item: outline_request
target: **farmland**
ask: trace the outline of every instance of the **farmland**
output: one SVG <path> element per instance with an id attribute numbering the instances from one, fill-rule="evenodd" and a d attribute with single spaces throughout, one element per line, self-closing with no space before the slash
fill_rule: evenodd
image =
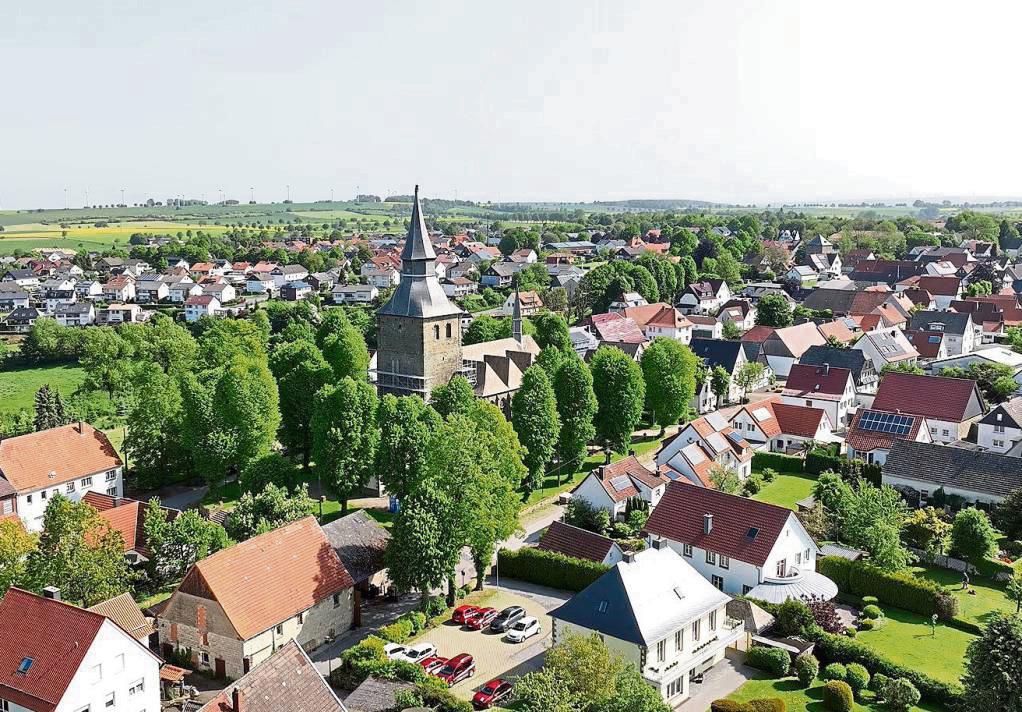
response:
<path id="1" fill-rule="evenodd" d="M 81 385 L 86 375 L 82 368 L 66 365 L 52 365 L 6 371 L 0 371 L 0 413 L 10 413 L 25 409 L 32 409 L 36 391 L 45 384 L 57 390 L 65 397 L 70 395 Z"/>

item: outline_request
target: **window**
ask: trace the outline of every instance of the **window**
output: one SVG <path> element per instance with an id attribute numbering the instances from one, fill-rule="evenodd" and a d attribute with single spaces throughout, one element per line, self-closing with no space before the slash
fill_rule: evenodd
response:
<path id="1" fill-rule="evenodd" d="M 92 482 L 92 477 L 86 477 L 81 480 L 81 485 L 83 488 L 86 487 L 91 486 Z"/>
<path id="2" fill-rule="evenodd" d="M 339 594 L 334 594 L 333 597 L 333 607 L 336 608 L 340 606 L 341 604 L 341 595 Z"/>
<path id="3" fill-rule="evenodd" d="M 720 554 L 719 563 L 720 567 L 725 569 L 729 569 L 729 557 Z"/>
<path id="4" fill-rule="evenodd" d="M 106 695 L 104 703 L 104 708 L 110 708 L 114 707 L 116 703 L 115 694 L 114 692 L 111 692 Z"/>
<path id="5" fill-rule="evenodd" d="M 279 635 L 283 635 L 283 626 L 282 624 L 278 624 L 275 629 L 276 634 Z"/>
<path id="6" fill-rule="evenodd" d="M 1004 443 L 1003 440 L 995 439 L 993 439 L 992 442 L 994 447 L 1003 447 Z"/>
<path id="7" fill-rule="evenodd" d="M 669 684 L 666 689 L 666 697 L 669 699 L 681 693 L 683 690 L 684 674 L 670 683 Z"/>
<path id="8" fill-rule="evenodd" d="M 93 682 L 97 682 L 102 680 L 102 664 L 98 664 L 92 667 L 92 676 Z"/>
<path id="9" fill-rule="evenodd" d="M 44 490 L 40 492 L 41 498 L 42 499 L 44 500 L 47 499 L 47 494 L 48 494 L 46 490 Z"/>
<path id="10" fill-rule="evenodd" d="M 1003 425 L 994 425 L 993 429 L 995 433 L 1001 434 L 1005 433 L 1005 426 Z"/>
<path id="11" fill-rule="evenodd" d="M 10 501 L 5 499 L 4 506 L 4 514 L 9 514 L 11 510 L 10 509 Z M 33 495 L 29 494 L 26 498 L 26 504 L 32 504 L 33 500 Z M 994 443 L 997 444 L 997 441 Z"/>
<path id="12" fill-rule="evenodd" d="M 949 431 L 948 429 L 944 429 L 943 428 L 942 433 L 944 437 L 948 437 L 949 435 Z"/>
<path id="13" fill-rule="evenodd" d="M 433 328 L 435 340 L 440 338 L 440 329 L 439 325 L 434 325 Z"/>
<path id="14" fill-rule="evenodd" d="M 796 553 L 796 561 L 795 559 L 796 566 L 801 564 L 802 562 L 802 554 L 803 553 L 800 552 Z"/>
<path id="15" fill-rule="evenodd" d="M 724 583 L 724 579 L 720 576 L 716 575 L 711 575 L 711 581 L 712 585 L 716 587 L 719 590 L 723 590 Z"/>
<path id="16" fill-rule="evenodd" d="M 748 585 L 743 585 L 742 588 L 742 595 L 745 595 L 749 593 L 752 589 L 752 587 Z"/>
<path id="17" fill-rule="evenodd" d="M 117 492 L 117 488 L 115 487 L 111 487 L 106 490 L 106 494 L 110 496 L 116 496 Z"/>
<path id="18" fill-rule="evenodd" d="M 716 554 L 710 551 L 706 551 L 705 559 L 707 564 L 716 565 Z"/>
<path id="19" fill-rule="evenodd" d="M 117 476 L 116 470 L 110 470 L 105 475 L 105 479 L 108 483 L 116 480 Z"/>
<path id="20" fill-rule="evenodd" d="M 128 696 L 131 697 L 144 692 L 144 679 L 139 679 L 128 688 Z"/>
<path id="21" fill-rule="evenodd" d="M 677 630 L 674 637 L 675 647 L 676 651 L 681 651 L 684 646 L 684 641 L 683 630 Z"/>
<path id="22" fill-rule="evenodd" d="M 804 553 L 803 559 L 807 564 L 810 563 L 811 559 L 811 550 L 807 548 Z"/>
<path id="23" fill-rule="evenodd" d="M 210 663 L 209 654 L 206 652 L 200 652 L 200 663 L 203 665 L 208 667 Z"/>
<path id="24" fill-rule="evenodd" d="M 937 428 L 935 427 L 931 427 L 931 434 L 935 435 L 936 433 L 937 435 Z"/>
<path id="25" fill-rule="evenodd" d="M 777 562 L 776 567 L 776 577 L 784 577 L 787 568 L 786 559 L 782 559 Z"/>
<path id="26" fill-rule="evenodd" d="M 693 642 L 697 642 L 700 640 L 701 628 L 701 620 L 697 620 L 691 624 L 691 631 Z"/>
<path id="27" fill-rule="evenodd" d="M 657 661 L 660 662 L 664 661 L 666 657 L 666 640 L 662 640 L 657 643 Z"/>
<path id="28" fill-rule="evenodd" d="M 305 618 L 305 613 L 304 611 L 298 614 L 298 623 L 300 624 L 304 624 Z"/>
<path id="29" fill-rule="evenodd" d="M 7 700 L 0 699 L 0 712 L 10 712 L 10 704 Z"/>
<path id="30" fill-rule="evenodd" d="M 693 553 L 692 546 L 689 544 L 683 544 L 683 555 L 686 557 L 692 557 Z"/>
<path id="31" fill-rule="evenodd" d="M 710 611 L 708 619 L 708 627 L 711 632 L 716 630 L 716 623 L 717 611 Z"/>
<path id="32" fill-rule="evenodd" d="M 445 334 L 448 339 L 452 338 L 452 326 L 449 322 L 446 326 L 445 330 Z"/>
<path id="33" fill-rule="evenodd" d="M 73 481 L 71 482 L 66 483 L 66 491 L 70 493 L 75 491 L 75 484 Z"/>
<path id="34" fill-rule="evenodd" d="M 808 407 L 812 407 L 813 401 L 808 399 L 805 401 L 805 405 Z"/>

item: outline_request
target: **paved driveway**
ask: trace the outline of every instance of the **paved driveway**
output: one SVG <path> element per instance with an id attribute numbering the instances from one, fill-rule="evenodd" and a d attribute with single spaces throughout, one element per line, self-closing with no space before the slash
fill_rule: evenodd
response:
<path id="1" fill-rule="evenodd" d="M 502 634 L 485 631 L 472 631 L 450 622 L 428 631 L 417 638 L 415 642 L 427 641 L 436 645 L 439 655 L 447 658 L 463 652 L 473 655 L 476 665 L 476 675 L 451 688 L 458 696 L 467 699 L 480 687 L 493 678 L 504 676 L 516 676 L 539 669 L 550 640 L 551 621 L 544 606 L 536 599 L 501 589 L 484 604 L 499 609 L 518 604 L 526 609 L 528 615 L 535 616 L 540 620 L 541 633 L 522 644 L 512 644 L 505 641 Z"/>
<path id="2" fill-rule="evenodd" d="M 725 658 L 706 673 L 702 683 L 691 685 L 690 697 L 674 708 L 678 712 L 708 712 L 713 701 L 728 696 L 750 679 L 756 676 L 756 671 L 744 664 L 745 653 L 728 649 Z"/>

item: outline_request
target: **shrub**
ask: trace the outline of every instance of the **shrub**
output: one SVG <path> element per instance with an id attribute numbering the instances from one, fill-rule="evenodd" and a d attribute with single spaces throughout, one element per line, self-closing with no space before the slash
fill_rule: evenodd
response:
<path id="1" fill-rule="evenodd" d="M 774 481 L 778 473 L 775 469 L 769 467 L 762 470 L 762 476 L 764 481 L 768 483 Z"/>
<path id="2" fill-rule="evenodd" d="M 413 630 L 413 636 L 425 629 L 427 620 L 425 613 L 418 611 L 410 611 L 402 616 L 411 622 Z"/>
<path id="3" fill-rule="evenodd" d="M 711 702 L 711 712 L 751 712 L 751 708 L 748 704 L 727 699 L 719 699 Z"/>
<path id="4" fill-rule="evenodd" d="M 826 708 L 835 712 L 849 712 L 853 709 L 854 703 L 854 697 L 850 686 L 845 682 L 838 680 L 833 680 L 824 684 L 823 693 L 823 701 Z"/>
<path id="5" fill-rule="evenodd" d="M 921 695 L 918 689 L 913 685 L 911 681 L 905 678 L 899 678 L 888 683 L 886 689 L 886 696 L 887 704 L 891 709 L 902 711 L 910 709 L 919 703 Z"/>
<path id="6" fill-rule="evenodd" d="M 431 619 L 443 614 L 447 609 L 446 600 L 441 596 L 432 596 L 426 600 L 422 608 L 426 617 Z"/>
<path id="7" fill-rule="evenodd" d="M 822 679 L 832 681 L 836 680 L 843 681 L 847 679 L 847 669 L 845 665 L 836 662 L 826 665 L 822 674 Z"/>
<path id="8" fill-rule="evenodd" d="M 880 619 L 867 619 L 860 620 L 859 625 L 861 630 L 865 630 L 867 631 L 876 629 L 880 624 Z"/>
<path id="9" fill-rule="evenodd" d="M 856 696 L 859 696 L 862 691 L 867 689 L 870 679 L 869 671 L 862 665 L 858 663 L 851 663 L 847 665 L 847 673 L 846 680 Z"/>
<path id="10" fill-rule="evenodd" d="M 817 571 L 835 582 L 841 592 L 856 596 L 873 596 L 878 601 L 929 617 L 935 613 L 943 619 L 949 619 L 957 615 L 957 600 L 934 583 L 905 572 L 889 572 L 865 562 L 854 562 L 838 557 L 829 556 L 820 558 L 817 563 Z"/>
<path id="11" fill-rule="evenodd" d="M 777 633 L 783 637 L 798 636 L 804 635 L 815 623 L 812 612 L 807 604 L 797 599 L 786 599 L 778 608 L 775 614 Z"/>
<path id="12" fill-rule="evenodd" d="M 829 601 L 818 600 L 814 600 L 807 603 L 815 624 L 827 632 L 832 633 L 839 633 L 843 631 L 845 627 L 833 603 Z"/>
<path id="13" fill-rule="evenodd" d="M 862 616 L 867 619 L 876 619 L 884 616 L 882 611 L 875 603 L 864 607 L 861 612 Z"/>
<path id="14" fill-rule="evenodd" d="M 882 673 L 875 673 L 870 680 L 869 688 L 875 693 L 878 698 L 883 699 L 886 697 L 887 686 L 890 682 L 890 678 Z"/>
<path id="15" fill-rule="evenodd" d="M 378 632 L 381 637 L 387 641 L 394 643 L 401 643 L 409 639 L 413 634 L 413 625 L 410 620 L 403 618 L 399 618 L 394 623 L 381 627 Z"/>
<path id="16" fill-rule="evenodd" d="M 625 539 L 633 537 L 636 532 L 628 523 L 622 522 L 615 522 L 611 527 L 609 534 L 610 537 L 617 539 Z"/>
<path id="17" fill-rule="evenodd" d="M 580 591 L 587 587 L 610 568 L 597 562 L 569 557 L 559 553 L 527 547 L 515 551 L 501 550 L 498 555 L 499 570 L 502 576 L 569 591 Z"/>
<path id="18" fill-rule="evenodd" d="M 847 626 L 844 630 L 845 635 L 852 638 L 856 637 L 858 632 L 856 628 L 851 626 Z"/>
<path id="19" fill-rule="evenodd" d="M 874 605 L 880 603 L 876 596 L 868 595 L 862 597 L 861 600 L 863 606 Z"/>
<path id="20" fill-rule="evenodd" d="M 800 457 L 784 455 L 779 453 L 757 452 L 753 454 L 752 464 L 752 468 L 756 470 L 762 470 L 771 469 L 777 472 L 781 472 L 798 473 L 803 471 L 803 461 Z"/>
<path id="21" fill-rule="evenodd" d="M 744 481 L 744 494 L 748 496 L 756 494 L 763 488 L 763 481 L 762 477 L 752 474 Z"/>
<path id="22" fill-rule="evenodd" d="M 442 681 L 436 678 L 427 677 L 427 679 L 417 685 L 417 691 L 422 700 L 422 704 L 439 712 L 473 712 L 472 704 L 455 696 Z"/>
<path id="23" fill-rule="evenodd" d="M 595 507 L 585 500 L 580 498 L 572 498 L 565 509 L 563 519 L 565 523 L 603 535 L 611 525 L 609 511 Z"/>
<path id="24" fill-rule="evenodd" d="M 802 653 L 795 658 L 795 673 L 803 687 L 810 687 L 819 674 L 820 667 L 818 659 L 810 653 Z"/>
<path id="25" fill-rule="evenodd" d="M 817 475 L 828 470 L 841 473 L 846 466 L 847 459 L 843 457 L 832 455 L 825 451 L 815 448 L 806 455 L 804 467 L 805 471 Z"/>
<path id="26" fill-rule="evenodd" d="M 769 673 L 774 677 L 779 678 L 787 674 L 790 664 L 790 658 L 787 652 L 778 648 L 763 647 L 752 647 L 747 653 L 746 664 Z"/>
<path id="27" fill-rule="evenodd" d="M 786 706 L 783 700 L 779 698 L 762 698 L 750 700 L 746 703 L 747 707 L 753 712 L 786 712 Z"/>

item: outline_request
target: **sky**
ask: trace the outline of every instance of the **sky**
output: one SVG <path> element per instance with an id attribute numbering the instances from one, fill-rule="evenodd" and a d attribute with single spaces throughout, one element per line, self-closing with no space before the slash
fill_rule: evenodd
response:
<path id="1" fill-rule="evenodd" d="M 517 0 L 513 2 L 378 0 L 216 0 L 42 0 L 0 4 L 0 208 L 59 207 L 97 203 L 133 202 L 177 196 L 269 200 L 310 201 L 366 193 L 409 193 L 417 182 L 426 196 L 498 201 L 583 201 L 637 198 L 683 198 L 746 203 L 898 198 L 1021 197 L 1017 29 L 1022 23 L 1022 3 L 977 1 L 683 0 Z"/>

